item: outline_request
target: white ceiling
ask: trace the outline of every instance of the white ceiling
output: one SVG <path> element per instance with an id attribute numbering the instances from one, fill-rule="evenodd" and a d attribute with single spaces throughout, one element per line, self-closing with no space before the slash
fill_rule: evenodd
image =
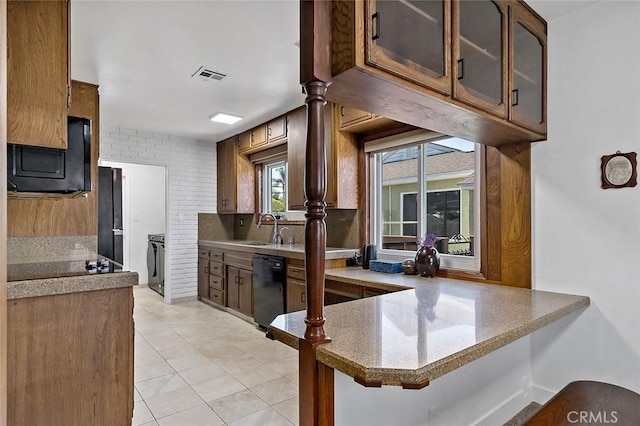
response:
<path id="1" fill-rule="evenodd" d="M 135 1 L 99 1 L 77 0 L 71 3 L 72 79 L 100 84 L 101 124 L 144 130 L 209 141 L 217 141 L 250 128 L 303 104 L 304 100 L 299 83 L 299 0 L 283 0 Z M 529 4 L 547 20 L 551 21 L 595 2 L 592 1 L 529 0 Z M 190 77 L 202 65 L 228 75 L 223 81 L 205 81 Z M 243 116 L 243 120 L 232 126 L 210 122 L 209 118 L 218 111 Z"/>

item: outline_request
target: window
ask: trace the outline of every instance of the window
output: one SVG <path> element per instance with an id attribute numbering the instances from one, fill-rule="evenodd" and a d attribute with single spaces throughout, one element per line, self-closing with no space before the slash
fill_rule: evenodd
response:
<path id="1" fill-rule="evenodd" d="M 285 212 L 287 205 L 287 162 L 284 160 L 264 164 L 264 179 L 263 186 L 264 190 L 263 199 L 263 212 Z"/>
<path id="2" fill-rule="evenodd" d="M 386 139 L 382 149 L 374 150 L 375 142 L 366 149 L 371 152 L 372 172 L 371 222 L 372 240 L 379 248 L 378 252 L 381 258 L 405 259 L 413 257 L 420 241 L 427 234 L 434 233 L 438 238 L 436 247 L 442 255 L 442 267 L 449 268 L 479 270 L 480 264 L 476 236 L 478 220 L 476 216 L 479 199 L 479 186 L 477 168 L 478 161 L 474 143 L 451 137 L 427 140 L 424 136 L 410 145 L 394 147 L 393 142 Z"/>

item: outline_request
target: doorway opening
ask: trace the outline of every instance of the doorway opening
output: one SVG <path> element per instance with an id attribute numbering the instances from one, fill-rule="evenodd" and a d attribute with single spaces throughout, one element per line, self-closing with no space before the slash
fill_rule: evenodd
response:
<path id="1" fill-rule="evenodd" d="M 100 166 L 122 169 L 122 177 L 123 266 L 125 270 L 137 272 L 139 276 L 139 283 L 149 285 L 166 298 L 164 288 L 165 280 L 164 263 L 157 258 L 150 260 L 148 256 L 151 244 L 150 240 L 156 240 L 160 236 L 164 239 L 166 228 L 166 167 L 109 161 L 100 161 Z M 153 253 L 157 257 L 160 246 L 156 241 Z M 163 280 L 160 287 L 158 279 Z M 164 241 L 161 248 L 164 249 Z"/>

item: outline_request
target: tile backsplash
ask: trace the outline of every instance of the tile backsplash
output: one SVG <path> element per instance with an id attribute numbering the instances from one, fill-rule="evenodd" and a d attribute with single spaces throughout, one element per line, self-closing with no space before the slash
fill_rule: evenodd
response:
<path id="1" fill-rule="evenodd" d="M 257 228 L 254 215 L 224 215 L 201 213 L 198 216 L 198 239 L 203 240 L 212 240 L 216 241 L 235 240 L 258 241 L 269 241 L 273 231 L 272 225 L 265 225 Z M 357 248 L 359 244 L 357 210 L 328 210 L 326 219 L 327 231 L 327 247 L 334 247 Z M 304 222 L 294 222 L 281 224 L 289 228 L 296 244 L 304 244 Z M 289 234 L 285 232 L 284 236 L 285 242 Z"/>
<path id="2" fill-rule="evenodd" d="M 9 259 L 15 258 L 34 257 L 45 257 L 65 255 L 86 255 L 97 252 L 97 236 L 59 236 L 53 237 L 50 236 L 46 237 L 9 237 L 7 240 L 7 251 Z"/>

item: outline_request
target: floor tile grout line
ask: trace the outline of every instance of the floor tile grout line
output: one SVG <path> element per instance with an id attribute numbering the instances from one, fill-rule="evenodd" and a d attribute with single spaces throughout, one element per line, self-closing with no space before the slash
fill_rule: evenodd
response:
<path id="1" fill-rule="evenodd" d="M 249 387 L 239 380 L 238 376 L 241 371 L 246 371 L 246 369 L 242 369 L 232 372 L 217 363 L 234 358 L 233 356 L 221 359 L 211 357 L 195 346 L 200 342 L 225 337 L 229 342 L 226 346 L 230 346 L 256 362 L 257 366 L 252 368 L 268 368 L 279 376 L 278 377 L 264 382 L 253 385 L 252 388 L 262 386 L 278 380 L 285 379 L 293 385 L 297 385 L 289 376 L 296 371 L 292 370 L 291 373 L 281 372 L 268 365 L 275 363 L 281 360 L 295 356 L 295 354 L 279 355 L 272 359 L 266 360 L 256 357 L 260 352 L 259 348 L 254 350 L 250 343 L 241 344 L 245 342 L 251 342 L 254 338 L 257 345 L 260 341 L 256 333 L 256 337 L 245 337 L 239 342 L 233 342 L 232 337 L 238 331 L 235 331 L 209 337 L 204 335 L 198 335 L 195 331 L 191 341 L 184 338 L 184 334 L 190 334 L 188 318 L 191 318 L 200 323 L 205 323 L 208 321 L 198 316 L 204 315 L 221 318 L 219 315 L 209 315 L 205 311 L 194 306 L 185 306 L 174 310 L 174 312 L 179 310 L 190 315 L 182 315 L 188 317 L 178 321 L 171 315 L 161 315 L 157 316 L 152 313 L 158 311 L 158 309 L 163 309 L 167 306 L 158 304 L 150 310 L 145 307 L 151 305 L 143 301 L 140 305 L 136 306 L 136 310 L 142 307 L 140 316 L 145 317 L 145 320 L 156 321 L 168 330 L 177 335 L 180 340 L 178 343 L 167 347 L 186 346 L 193 350 L 194 354 L 199 354 L 208 359 L 211 364 L 221 369 L 225 375 L 230 377 L 242 385 L 244 389 L 216 399 L 217 400 L 207 401 L 193 388 L 197 383 L 192 384 L 186 381 L 181 372 L 190 370 L 190 368 L 178 371 L 170 364 L 168 359 L 160 352 L 166 348 L 157 349 L 150 341 L 147 337 L 154 333 L 148 330 L 142 331 L 138 329 L 136 333 L 162 360 L 164 363 L 168 364 L 173 373 L 164 374 L 154 378 L 149 378 L 136 383 L 141 383 L 147 381 L 170 375 L 175 374 L 182 380 L 187 383 L 187 387 L 179 389 L 189 389 L 198 395 L 199 400 L 205 404 L 214 414 L 220 418 L 224 425 L 229 425 L 222 417 L 209 403 L 233 395 L 237 393 L 246 391 L 265 404 L 265 408 L 270 408 L 281 417 L 289 424 L 296 424 L 274 407 L 296 398 L 297 394 L 273 404 L 268 403 Z M 146 401 L 140 393 L 141 402 L 142 400 L 156 422 L 160 419 L 188 410 L 194 407 L 179 410 L 171 414 L 157 418 L 155 414 L 151 411 Z M 195 309 L 199 313 L 191 315 L 192 311 L 188 309 Z M 231 314 L 226 315 L 230 315 L 232 327 L 235 320 Z M 250 415 L 249 415 L 233 420 L 234 422 Z M 245 327 L 239 325 L 239 328 Z"/>

